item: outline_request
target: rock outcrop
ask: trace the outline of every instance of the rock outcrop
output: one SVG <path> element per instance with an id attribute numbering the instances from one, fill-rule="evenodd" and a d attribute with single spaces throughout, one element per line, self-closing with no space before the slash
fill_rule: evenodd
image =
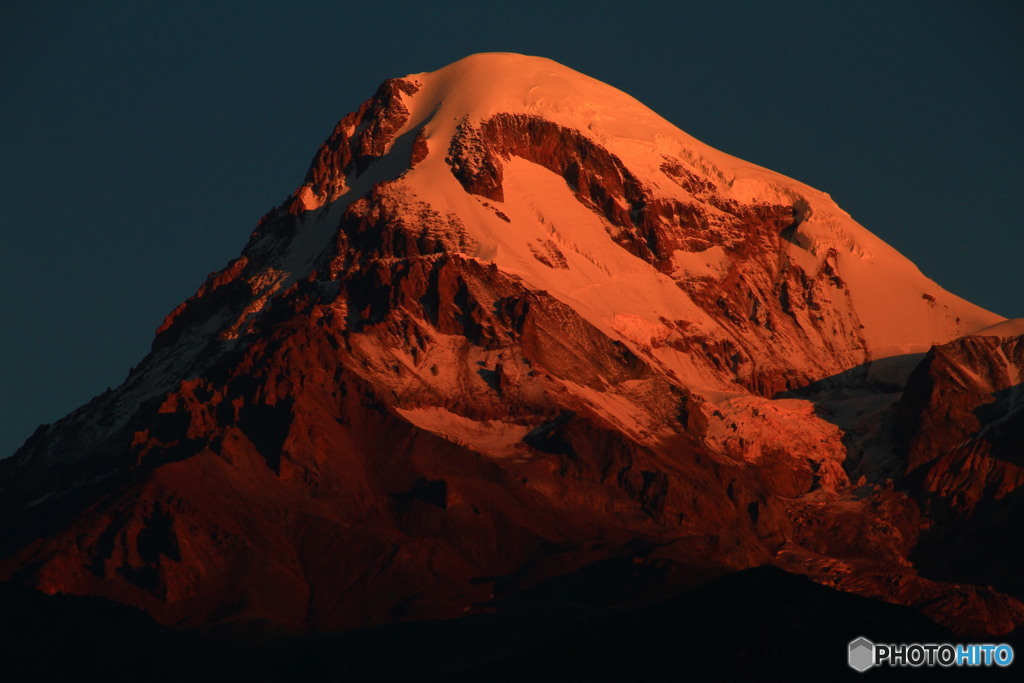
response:
<path id="1" fill-rule="evenodd" d="M 955 576 L 1024 596 L 1024 582 L 1019 571 L 1024 555 L 1016 539 L 1024 517 L 1021 486 L 1024 482 L 1024 391 L 1020 382 L 1024 371 L 1024 336 L 967 336 L 932 349 L 910 378 L 900 406 L 907 453 L 906 476 L 922 507 L 934 521 L 917 550 L 917 560 L 925 571 L 941 577 Z"/>
<path id="2" fill-rule="evenodd" d="M 724 155 L 692 139 L 619 91 L 546 60 L 515 55 L 476 55 L 439 71 L 386 81 L 320 148 L 300 189 L 261 220 L 240 257 L 213 275 L 159 327 L 151 352 L 119 387 L 35 434 L 0 470 L 1 576 L 51 592 L 101 596 L 142 608 L 162 623 L 180 626 L 228 625 L 271 632 L 340 631 L 404 620 L 482 613 L 541 582 L 608 560 L 671 567 L 641 599 L 648 602 L 736 569 L 773 564 L 849 592 L 913 606 L 960 633 L 1006 633 L 1024 622 L 1024 605 L 958 572 L 922 574 L 911 561 L 921 535 L 950 514 L 965 519 L 1002 507 L 1019 485 L 1016 383 L 1004 370 L 1021 366 L 1020 344 L 968 337 L 931 351 L 899 406 L 907 438 L 907 479 L 852 482 L 849 426 L 823 412 L 821 396 L 792 390 L 868 391 L 856 369 L 898 354 L 920 353 L 1000 320 L 939 288 L 815 189 Z M 943 363 L 972 369 L 953 391 Z"/>

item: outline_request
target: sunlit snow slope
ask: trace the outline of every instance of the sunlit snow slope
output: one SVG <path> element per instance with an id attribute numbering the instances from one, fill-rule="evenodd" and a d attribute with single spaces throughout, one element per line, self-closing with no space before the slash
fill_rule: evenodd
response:
<path id="1" fill-rule="evenodd" d="M 908 452 L 895 423 L 943 419 L 946 395 L 923 369 L 916 372 L 914 402 L 898 403 L 905 379 L 930 348 L 975 333 L 1011 336 L 1021 328 L 948 293 L 836 206 L 824 192 L 707 147 L 620 91 L 549 60 L 512 54 L 480 54 L 435 71 L 388 80 L 354 112 L 344 117 L 317 152 L 299 189 L 261 219 L 240 257 L 213 275 L 160 325 L 151 352 L 120 386 L 36 433 L 14 457 L 0 463 L 0 574 L 52 592 L 101 595 L 142 607 L 164 623 L 192 626 L 252 621 L 298 630 L 333 630 L 491 610 L 501 597 L 600 561 L 623 558 L 662 577 L 651 598 L 737 568 L 772 564 L 842 589 L 909 605 L 966 632 L 1006 633 L 1024 622 L 1024 605 L 981 580 L 966 586 L 920 576 L 909 558 L 930 512 L 902 490 Z M 1019 376 L 1015 342 L 971 337 L 926 361 L 938 374 L 949 357 L 982 366 L 999 341 L 1003 363 L 957 410 L 967 415 Z M 930 434 L 911 443 L 918 478 L 928 469 L 942 494 L 960 495 L 940 477 L 960 470 L 961 457 L 939 458 Z M 988 479 L 964 475 L 965 487 L 984 497 Z M 1007 492 L 1016 486 L 1016 468 L 1004 468 Z M 999 403 L 1016 415 L 1017 394 Z"/>
<path id="2" fill-rule="evenodd" d="M 723 283 L 743 257 L 730 225 L 729 206 L 789 208 L 794 226 L 771 251 L 811 277 L 839 277 L 849 295 L 848 305 L 859 321 L 864 360 L 917 352 L 1002 319 L 944 291 L 893 249 L 858 224 L 822 191 L 715 150 L 691 137 L 625 93 L 547 59 L 511 54 L 478 54 L 431 73 L 413 74 L 400 80 L 410 86 L 395 96 L 409 113 L 384 146 L 385 157 L 372 163 L 404 169 L 413 135 L 428 151 L 424 160 L 402 175 L 398 184 L 407 199 L 460 217 L 472 245 L 467 254 L 490 262 L 557 296 L 602 329 L 619 329 L 625 338 L 664 334 L 661 318 L 686 320 L 708 335 L 728 337 L 732 334 L 694 303 L 686 285 L 710 286 Z M 488 164 L 488 156 L 496 156 L 501 167 L 503 196 L 499 202 L 465 190 L 451 171 L 452 141 L 501 115 L 539 118 L 582 137 L 615 158 L 617 176 L 631 175 L 640 186 L 644 201 L 697 209 L 686 215 L 658 216 L 660 224 L 677 228 L 685 237 L 655 265 L 629 252 L 612 238 L 623 229 L 594 209 L 596 201 L 573 201 L 574 188 L 568 175 L 545 167 L 544 150 L 486 149 L 488 143 L 468 144 L 467 163 Z M 305 210 L 353 193 L 340 174 L 305 185 L 299 192 Z M 542 256 L 549 247 L 564 256 L 564 267 L 550 268 Z M 349 138 L 360 134 L 357 121 L 339 131 Z M 687 218 L 702 229 L 685 240 Z M 625 210 L 637 211 L 626 198 L 611 196 Z M 401 154 L 400 162 L 386 157 Z"/>

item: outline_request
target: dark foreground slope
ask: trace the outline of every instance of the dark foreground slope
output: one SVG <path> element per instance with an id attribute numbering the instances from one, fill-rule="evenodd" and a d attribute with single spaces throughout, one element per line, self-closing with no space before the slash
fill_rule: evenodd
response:
<path id="1" fill-rule="evenodd" d="M 137 611 L 99 599 L 41 595 L 10 585 L 3 585 L 4 611 L 0 627 L 6 650 L 5 675 L 8 680 L 209 681 L 507 681 L 540 680 L 578 681 L 761 680 L 861 680 L 846 666 L 846 644 L 861 634 L 877 642 L 951 642 L 953 634 L 909 609 L 831 590 L 798 576 L 767 568 L 741 571 L 650 605 L 601 611 L 570 599 L 585 597 L 591 601 L 635 588 L 645 577 L 622 566 L 594 567 L 567 578 L 577 590 L 565 591 L 563 586 L 544 586 L 491 614 L 453 620 L 400 623 L 345 635 L 300 637 L 241 644 L 213 633 L 182 633 L 156 624 Z M 903 670 L 871 670 L 871 679 L 954 680 L 959 672 Z M 554 604 L 541 592 L 554 590 L 562 597 Z"/>

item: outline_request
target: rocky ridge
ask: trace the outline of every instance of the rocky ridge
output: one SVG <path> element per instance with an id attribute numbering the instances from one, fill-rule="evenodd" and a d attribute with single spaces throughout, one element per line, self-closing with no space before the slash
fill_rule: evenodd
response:
<path id="1" fill-rule="evenodd" d="M 1007 633 L 1024 621 L 1010 561 L 993 584 L 985 567 L 940 566 L 926 551 L 936 528 L 949 528 L 967 553 L 977 520 L 1003 515 L 1020 483 L 1016 457 L 1020 338 L 967 336 L 1001 320 L 946 292 L 812 188 L 715 151 L 684 134 L 621 92 L 544 59 L 498 54 L 472 56 L 437 72 L 386 81 L 372 98 L 342 120 L 318 151 L 302 186 L 261 220 L 240 257 L 212 276 L 158 328 L 152 351 L 119 387 L 36 434 L 2 467 L 3 576 L 51 592 L 98 595 L 140 607 L 162 622 L 178 626 L 243 625 L 276 631 L 338 631 L 415 618 L 452 617 L 491 610 L 502 598 L 597 562 L 623 557 L 660 573 L 658 589 L 630 599 L 649 600 L 741 568 L 772 564 L 842 590 L 909 605 L 961 633 Z M 905 370 L 883 378 L 885 363 L 927 352 L 900 399 Z"/>

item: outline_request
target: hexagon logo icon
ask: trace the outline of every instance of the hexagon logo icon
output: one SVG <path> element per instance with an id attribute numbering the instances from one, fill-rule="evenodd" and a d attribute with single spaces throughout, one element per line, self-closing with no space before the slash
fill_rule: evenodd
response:
<path id="1" fill-rule="evenodd" d="M 848 663 L 850 667 L 859 672 L 863 672 L 874 666 L 874 643 L 863 637 L 859 637 L 848 644 Z"/>

